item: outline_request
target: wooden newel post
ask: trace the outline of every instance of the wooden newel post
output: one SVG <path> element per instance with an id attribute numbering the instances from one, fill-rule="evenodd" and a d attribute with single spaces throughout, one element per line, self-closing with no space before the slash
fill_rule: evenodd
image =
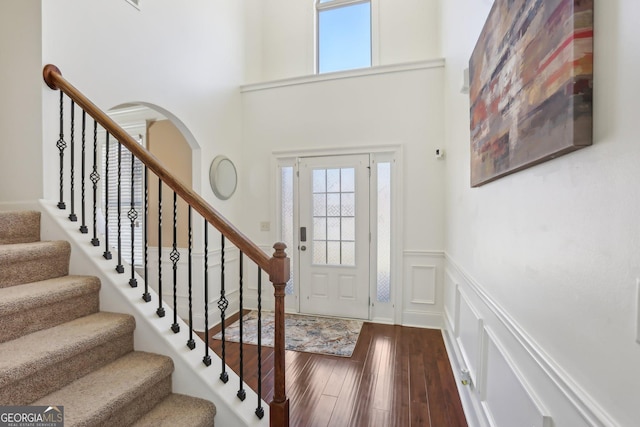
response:
<path id="1" fill-rule="evenodd" d="M 285 288 L 290 276 L 290 260 L 285 253 L 286 245 L 280 242 L 274 245 L 275 252 L 270 260 L 270 280 L 274 285 L 275 306 L 274 321 L 275 325 L 274 338 L 274 392 L 273 399 L 270 404 L 270 426 L 275 427 L 289 427 L 289 401 L 286 395 L 285 384 L 285 325 L 284 318 L 285 296 Z"/>

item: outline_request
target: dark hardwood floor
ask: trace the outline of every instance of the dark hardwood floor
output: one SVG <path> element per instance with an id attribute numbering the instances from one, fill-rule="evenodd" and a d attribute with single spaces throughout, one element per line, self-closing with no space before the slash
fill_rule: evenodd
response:
<path id="1" fill-rule="evenodd" d="M 437 330 L 365 323 L 352 357 L 348 358 L 290 351 L 286 351 L 286 380 L 287 394 L 290 400 L 290 417 L 292 426 L 362 427 L 366 426 L 395 427 L 416 426 L 441 427 L 462 427 L 467 425 L 443 341 L 441 331 Z M 273 349 L 265 346 L 262 350 L 263 379 L 262 384 L 262 395 L 266 402 L 270 402 L 273 395 Z M 255 375 L 247 377 L 248 373 L 257 373 L 257 346 L 244 344 L 245 380 L 252 389 L 257 390 L 257 379 Z M 226 342 L 226 363 L 237 372 L 239 363 L 239 344 Z M 219 356 L 221 351 L 221 341 L 209 339 L 209 345 Z M 212 329 L 210 337 L 217 332 Z"/>

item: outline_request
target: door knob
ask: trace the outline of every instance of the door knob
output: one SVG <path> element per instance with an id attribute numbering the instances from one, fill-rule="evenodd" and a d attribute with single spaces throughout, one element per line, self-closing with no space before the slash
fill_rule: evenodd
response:
<path id="1" fill-rule="evenodd" d="M 307 247 L 306 249 L 306 246 L 302 245 L 300 248 L 301 251 L 306 251 Z"/>

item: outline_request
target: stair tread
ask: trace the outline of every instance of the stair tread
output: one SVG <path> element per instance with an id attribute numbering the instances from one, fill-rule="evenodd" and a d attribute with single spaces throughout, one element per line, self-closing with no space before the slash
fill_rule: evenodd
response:
<path id="1" fill-rule="evenodd" d="M 89 276 L 77 276 L 71 275 L 41 281 L 28 283 L 5 288 L 0 288 L 0 312 L 3 316 L 46 304 L 50 304 L 64 300 L 93 292 L 98 292 L 100 288 L 100 281 L 97 277 Z"/>
<path id="2" fill-rule="evenodd" d="M 51 328 L 38 331 L 4 343 L 0 344 L 0 387 L 30 375 L 35 371 L 44 369 L 72 356 L 76 355 L 126 333 L 132 333 L 135 327 L 135 320 L 131 315 L 103 312 L 98 312 Z"/>
<path id="3" fill-rule="evenodd" d="M 216 409 L 214 404 L 210 401 L 181 394 L 172 393 L 138 421 L 131 426 L 134 427 L 171 427 L 183 425 L 193 427 L 200 427 L 213 426 Z"/>
<path id="4" fill-rule="evenodd" d="M 35 405 L 50 405 L 54 401 L 56 405 L 65 406 L 65 424 L 72 425 L 98 425 L 102 424 L 121 408 L 165 378 L 171 375 L 173 368 L 173 362 L 169 357 L 143 352 L 132 352 L 109 364 L 30 404 Z"/>
<path id="5" fill-rule="evenodd" d="M 5 211 L 0 213 L 0 244 L 9 244 L 18 243 L 35 242 L 40 240 L 40 212 L 34 211 Z"/>

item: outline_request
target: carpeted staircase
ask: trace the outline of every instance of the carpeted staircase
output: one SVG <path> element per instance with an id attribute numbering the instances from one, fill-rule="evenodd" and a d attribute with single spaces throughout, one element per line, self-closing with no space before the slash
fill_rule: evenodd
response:
<path id="1" fill-rule="evenodd" d="M 99 311 L 99 280 L 94 277 L 69 275 L 70 244 L 63 241 L 40 241 L 40 212 L 0 212 L 0 406 L 19 405 L 64 406 L 65 426 L 182 426 L 197 427 L 214 425 L 215 408 L 212 403 L 201 399 L 172 393 L 173 361 L 168 357 L 133 350 L 134 317 L 127 315 Z"/>

